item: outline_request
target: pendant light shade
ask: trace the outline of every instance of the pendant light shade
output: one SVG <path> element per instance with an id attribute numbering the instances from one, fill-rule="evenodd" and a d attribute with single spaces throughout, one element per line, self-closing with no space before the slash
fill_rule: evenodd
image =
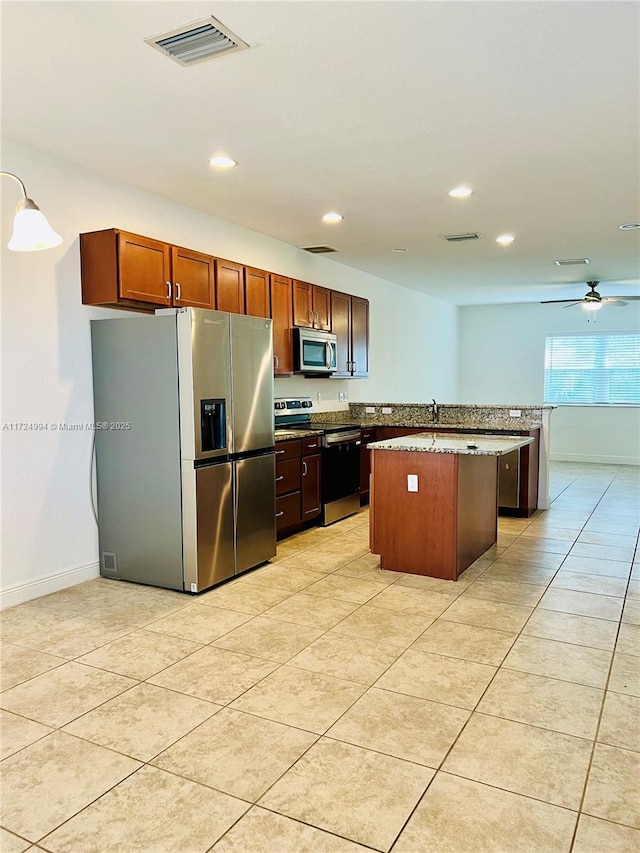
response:
<path id="1" fill-rule="evenodd" d="M 0 175 L 12 178 L 20 184 L 24 196 L 18 203 L 14 219 L 12 235 L 7 247 L 13 251 L 26 252 L 44 250 L 60 245 L 63 241 L 62 237 L 55 232 L 34 201 L 27 197 L 26 190 L 22 181 L 16 176 L 7 172 L 0 172 Z"/>

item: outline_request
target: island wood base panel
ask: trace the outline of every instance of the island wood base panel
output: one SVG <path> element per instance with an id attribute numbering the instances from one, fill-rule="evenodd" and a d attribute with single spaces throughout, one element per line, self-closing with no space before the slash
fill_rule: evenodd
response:
<path id="1" fill-rule="evenodd" d="M 370 539 L 372 552 L 380 555 L 382 569 L 453 580 L 497 541 L 497 502 L 498 462 L 495 456 L 460 455 L 452 453 L 433 453 L 373 450 L 372 455 Z M 418 492 L 407 492 L 407 477 L 410 473 L 418 476 Z"/>

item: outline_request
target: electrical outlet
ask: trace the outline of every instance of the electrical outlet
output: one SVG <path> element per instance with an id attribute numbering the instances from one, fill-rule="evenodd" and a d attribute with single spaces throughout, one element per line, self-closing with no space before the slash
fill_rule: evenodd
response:
<path id="1" fill-rule="evenodd" d="M 418 476 L 415 474 L 407 474 L 407 488 L 408 492 L 418 492 Z"/>
<path id="2" fill-rule="evenodd" d="M 521 410 L 519 409 L 513 409 L 509 410 L 509 416 L 515 418 L 520 418 L 521 416 Z"/>
<path id="3" fill-rule="evenodd" d="M 365 407 L 365 413 L 368 414 L 375 414 L 376 410 L 375 407 L 370 406 L 366 406 L 368 407 Z"/>
<path id="4" fill-rule="evenodd" d="M 393 410 L 391 407 L 382 407 L 382 414 L 390 414 L 394 411 Z"/>

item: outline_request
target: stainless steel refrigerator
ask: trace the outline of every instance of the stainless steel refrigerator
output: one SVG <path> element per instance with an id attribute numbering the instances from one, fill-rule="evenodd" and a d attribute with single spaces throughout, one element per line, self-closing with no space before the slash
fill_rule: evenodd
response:
<path id="1" fill-rule="evenodd" d="M 101 575 L 195 593 L 266 561 L 276 553 L 273 400 L 273 360 L 271 320 L 199 309 L 163 309 L 154 315 L 91 321 L 96 434 L 97 494 Z"/>

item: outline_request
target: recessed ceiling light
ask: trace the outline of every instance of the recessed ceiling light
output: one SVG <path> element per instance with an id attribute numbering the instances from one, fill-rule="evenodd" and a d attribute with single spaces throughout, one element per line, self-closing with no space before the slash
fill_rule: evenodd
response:
<path id="1" fill-rule="evenodd" d="M 586 258 L 577 258 L 575 259 L 558 259 L 554 260 L 554 264 L 560 267 L 564 266 L 577 265 L 586 265 L 590 264 L 590 259 Z"/>
<path id="2" fill-rule="evenodd" d="M 336 223 L 341 222 L 344 218 L 342 215 L 336 212 L 330 212 L 323 215 L 322 220 L 323 222 L 333 224 L 331 223 Z"/>
<path id="3" fill-rule="evenodd" d="M 210 158 L 209 163 L 212 167 L 223 168 L 231 168 L 237 165 L 237 161 L 224 155 L 221 155 Z"/>
<path id="4" fill-rule="evenodd" d="M 509 234 L 502 234 L 496 238 L 496 242 L 502 245 L 508 245 L 512 243 L 515 239 L 513 235 Z"/>
<path id="5" fill-rule="evenodd" d="M 408 252 L 408 249 L 403 247 L 399 247 L 397 248 L 393 248 L 390 250 L 394 253 L 404 253 Z"/>
<path id="6" fill-rule="evenodd" d="M 635 230 L 640 229 L 640 223 L 632 222 L 633 223 L 628 223 L 622 224 L 618 226 L 619 230 Z"/>
<path id="7" fill-rule="evenodd" d="M 473 191 L 470 187 L 462 185 L 454 188 L 448 192 L 449 196 L 457 198 L 462 198 L 467 197 L 471 195 Z"/>

